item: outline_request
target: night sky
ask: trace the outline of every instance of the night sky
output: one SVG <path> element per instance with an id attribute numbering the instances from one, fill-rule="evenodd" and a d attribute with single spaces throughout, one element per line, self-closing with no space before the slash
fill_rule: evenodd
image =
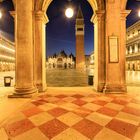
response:
<path id="1" fill-rule="evenodd" d="M 73 53 L 75 54 L 75 25 L 77 10 L 80 5 L 84 16 L 85 22 L 85 50 L 86 54 L 90 54 L 93 49 L 93 39 L 94 41 L 93 32 L 93 25 L 90 21 L 91 18 L 93 14 L 92 8 L 86 0 L 71 0 L 70 2 L 67 0 L 54 0 L 49 7 L 47 14 L 49 18 L 50 22 L 47 25 L 47 54 L 49 55 L 54 53 L 54 47 L 57 52 L 61 50 L 65 50 L 68 54 L 72 52 Z M 71 19 L 66 18 L 65 13 L 65 9 L 70 6 L 70 7 L 73 7 L 75 14 L 73 18 Z"/>
<path id="2" fill-rule="evenodd" d="M 92 9 L 90 5 L 87 1 L 88 0 L 53 0 L 53 1 L 50 5 L 46 13 L 47 14 L 49 18 L 49 22 L 46 26 L 46 39 L 47 45 L 46 43 L 47 49 L 47 56 L 49 56 L 55 53 L 57 53 L 64 49 L 67 54 L 70 54 L 71 52 L 75 54 L 75 23 L 77 11 L 80 5 L 83 12 L 85 23 L 85 54 L 89 54 L 93 51 L 94 47 L 93 43 L 94 39 L 94 35 L 93 37 L 94 32 L 93 25 L 90 21 L 91 16 L 92 18 L 93 13 Z M 0 31 L 2 31 L 6 32 L 11 35 L 14 36 L 14 21 L 13 19 L 8 12 L 14 9 L 12 2 L 12 0 L 5 0 L 4 2 L 0 3 L 0 9 L 1 9 L 3 13 L 3 17 L 0 21 Z M 128 27 L 134 23 L 139 20 L 138 14 L 137 13 L 140 8 L 140 2 L 139 2 L 135 0 L 128 0 L 127 9 L 131 9 L 132 10 L 131 14 L 127 17 L 127 27 Z M 71 19 L 66 18 L 64 13 L 66 8 L 70 6 L 74 7 L 75 12 L 75 16 Z"/>

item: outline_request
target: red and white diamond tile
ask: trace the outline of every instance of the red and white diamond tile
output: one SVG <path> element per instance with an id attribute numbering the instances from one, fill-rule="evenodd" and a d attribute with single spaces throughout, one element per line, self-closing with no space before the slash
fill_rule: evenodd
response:
<path id="1" fill-rule="evenodd" d="M 10 117 L 5 122 L 1 127 L 0 132 L 0 140 L 4 140 L 3 135 L 11 140 L 140 140 L 140 98 L 139 94 L 131 96 L 122 94 L 116 95 L 118 94 L 111 94 L 107 95 L 103 94 L 93 94 L 88 95 L 80 94 L 74 94 L 70 95 L 64 94 L 50 95 L 45 94 L 40 96 L 34 99 L 23 108 L 19 111 Z"/>

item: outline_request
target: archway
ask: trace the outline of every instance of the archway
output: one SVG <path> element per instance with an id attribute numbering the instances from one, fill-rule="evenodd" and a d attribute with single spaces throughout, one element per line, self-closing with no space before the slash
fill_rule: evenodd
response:
<path id="1" fill-rule="evenodd" d="M 88 84 L 88 80 L 89 68 L 88 70 L 89 62 L 88 58 L 89 60 L 90 55 L 93 51 L 94 47 L 93 42 L 94 42 L 94 38 L 93 33 L 94 35 L 94 29 L 93 24 L 90 20 L 93 14 L 93 10 L 89 2 L 85 1 L 77 0 L 73 0 L 69 2 L 68 0 L 53 0 L 49 6 L 47 11 L 47 15 L 49 19 L 49 21 L 46 25 L 46 51 L 47 65 L 49 62 L 57 64 L 56 58 L 57 60 L 61 54 L 62 55 L 64 66 L 50 69 L 48 67 L 46 70 L 46 75 L 47 87 L 85 87 L 89 86 Z M 78 70 L 76 66 L 77 52 L 80 52 L 80 53 L 79 57 L 84 55 L 85 59 L 85 65 L 81 68 L 79 69 Z M 82 13 L 82 19 L 84 23 L 85 24 L 81 26 L 84 27 L 84 31 L 81 27 L 78 26 L 77 28 L 77 22 L 76 22 L 79 11 L 79 9 Z M 77 48 L 76 40 L 79 32 L 81 37 L 82 35 L 82 39 L 78 42 L 83 42 L 79 46 L 80 49 L 82 44 L 83 48 L 83 55 L 81 55 L 81 53 L 82 52 L 76 50 Z M 74 11 L 74 14 L 72 18 L 67 18 L 65 14 L 65 9 L 71 6 Z M 77 31 L 78 27 L 81 29 L 80 31 Z M 74 66 L 71 65 L 74 64 Z M 55 80 L 58 79 L 60 80 Z"/>
<path id="2" fill-rule="evenodd" d="M 126 92 L 125 75 L 125 23 L 126 17 L 130 11 L 125 11 L 126 0 L 118 1 L 114 1 L 110 0 L 106 1 L 102 0 L 88 0 L 88 1 L 93 9 L 94 14 L 91 20 L 94 24 L 95 30 L 95 44 L 94 42 L 95 50 L 95 67 L 94 90 L 102 92 Z M 37 91 L 36 87 L 41 91 L 45 90 L 46 83 L 44 78 L 46 77 L 44 69 L 45 65 L 44 58 L 45 57 L 44 52 L 45 44 L 43 43 L 45 38 L 45 23 L 49 22 L 46 15 L 46 11 L 52 0 L 46 0 L 26 1 L 22 0 L 20 1 L 15 1 L 16 11 L 15 24 L 16 22 L 16 43 L 17 47 L 16 64 L 16 88 L 15 86 L 16 95 L 28 94 L 33 93 Z M 25 23 L 25 21 L 28 26 L 25 27 L 23 23 Z"/>
<path id="3" fill-rule="evenodd" d="M 104 12 L 105 14 L 104 7 L 104 2 L 102 0 L 97 2 L 94 0 L 90 0 L 87 2 L 89 2 L 94 12 L 94 16 L 93 14 L 91 21 L 94 22 L 95 26 L 93 27 L 95 27 L 95 31 L 96 37 L 94 38 L 95 42 L 94 44 L 95 48 L 95 52 L 99 50 L 97 49 L 99 48 L 98 45 L 102 45 L 102 47 L 99 51 L 101 51 L 100 54 L 102 54 L 103 61 L 105 58 L 105 54 L 101 53 L 105 51 L 104 47 L 105 47 L 104 41 L 105 37 L 104 36 L 105 31 L 104 27 L 105 29 L 104 20 Z M 95 73 L 98 77 L 97 79 L 95 75 L 95 77 L 94 80 L 95 81 L 96 81 L 94 85 L 96 90 L 101 91 L 103 91 L 103 89 L 105 81 L 104 72 L 105 74 L 105 68 L 103 63 L 106 63 L 102 61 L 99 62 L 101 63 L 95 63 L 99 66 L 97 66 L 98 69 L 102 69 L 102 71 L 96 70 Z M 41 5 L 41 2 L 39 6 L 36 2 L 35 10 L 36 8 L 36 11 L 40 11 L 41 8 L 42 11 L 46 11 L 47 10 L 49 6 L 52 1 L 51 0 L 47 0 L 42 3 Z M 96 55 L 95 57 L 98 62 L 99 56 L 100 55 Z M 98 19 L 100 24 L 98 27 Z M 99 30 L 99 28 L 102 28 L 102 30 Z M 100 40 L 97 39 L 100 38 Z M 94 53 L 97 54 L 98 54 L 98 53 Z M 101 26 L 103 27 L 100 27 Z"/>

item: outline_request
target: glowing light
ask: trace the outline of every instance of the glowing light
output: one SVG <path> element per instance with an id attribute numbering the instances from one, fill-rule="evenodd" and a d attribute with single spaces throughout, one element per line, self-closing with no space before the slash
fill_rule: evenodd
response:
<path id="1" fill-rule="evenodd" d="M 0 20 L 2 17 L 2 12 L 0 10 Z"/>
<path id="2" fill-rule="evenodd" d="M 138 12 L 138 16 L 140 17 L 140 9 Z"/>
<path id="3" fill-rule="evenodd" d="M 73 17 L 74 13 L 73 9 L 71 8 L 67 8 L 65 12 L 66 17 L 71 18 Z"/>
<path id="4" fill-rule="evenodd" d="M 11 52 L 15 53 L 15 50 L 12 49 L 4 46 L 2 45 L 0 45 L 0 48 L 7 50 Z"/>

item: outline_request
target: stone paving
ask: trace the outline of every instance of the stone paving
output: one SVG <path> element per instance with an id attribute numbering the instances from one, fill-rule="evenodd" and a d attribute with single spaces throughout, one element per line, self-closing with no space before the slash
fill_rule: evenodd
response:
<path id="1" fill-rule="evenodd" d="M 48 69 L 47 72 L 47 77 L 46 82 L 47 80 L 47 86 L 54 87 L 68 87 L 83 86 L 88 86 L 88 72 L 84 71 L 78 71 L 74 69 Z"/>
<path id="2" fill-rule="evenodd" d="M 18 109 L 25 104 L 31 100 L 32 99 L 16 99 L 16 98 L 11 100 L 10 98 L 7 98 L 10 93 L 11 95 L 14 91 L 14 88 L 12 87 L 0 87 L 0 125 L 8 116 L 9 118 L 9 115 L 16 111 Z M 1 140 L 1 136 L 0 139 Z"/>
<path id="3" fill-rule="evenodd" d="M 46 82 L 47 80 L 47 86 L 52 87 L 69 87 L 88 86 L 88 72 L 84 71 L 86 72 L 81 71 L 77 71 L 74 69 L 67 70 L 63 69 L 61 70 L 47 70 L 47 77 Z M 127 85 L 129 85 L 140 86 L 140 71 L 126 71 L 126 77 Z M 13 87 L 15 83 L 15 72 L 13 71 L 11 72 L 0 72 L 0 87 L 3 87 L 4 85 L 4 76 L 9 76 L 13 77 L 12 83 L 11 86 Z"/>
<path id="4" fill-rule="evenodd" d="M 89 72 L 87 71 L 77 71 L 74 69 L 67 69 L 57 70 L 59 69 L 53 70 L 54 69 L 50 70 L 47 70 L 47 85 L 51 87 L 64 87 L 81 86 L 88 86 L 88 78 Z M 126 77 L 127 85 L 129 85 L 140 86 L 140 71 L 126 71 Z"/>
<path id="5" fill-rule="evenodd" d="M 47 93 L 43 93 L 37 97 L 33 99 L 27 104 L 15 113 L 8 118 L 1 126 L 0 133 L 0 139 L 3 140 L 65 140 L 139 140 L 140 136 L 140 94 L 138 91 L 132 94 L 107 94 L 95 93 L 92 89 L 86 88 L 63 88 L 63 90 L 55 88 L 57 89 L 48 89 Z"/>

